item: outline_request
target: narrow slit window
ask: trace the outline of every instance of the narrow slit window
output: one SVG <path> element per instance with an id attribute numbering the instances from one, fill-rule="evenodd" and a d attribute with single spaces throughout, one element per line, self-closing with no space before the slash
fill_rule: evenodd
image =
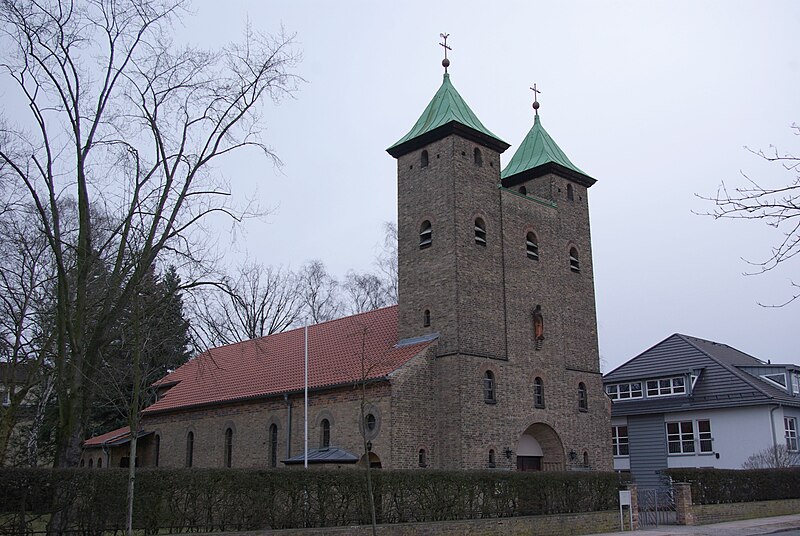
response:
<path id="1" fill-rule="evenodd" d="M 538 240 L 536 236 L 533 232 L 529 232 L 526 236 L 526 250 L 528 258 L 534 260 L 539 260 L 539 253 Z"/>
<path id="2" fill-rule="evenodd" d="M 588 394 L 586 386 L 583 382 L 580 382 L 578 388 L 578 406 L 580 411 L 588 411 Z"/>
<path id="3" fill-rule="evenodd" d="M 429 155 L 427 150 L 423 150 L 421 153 L 420 162 L 421 167 L 427 167 L 429 164 Z"/>
<path id="4" fill-rule="evenodd" d="M 270 434 L 270 467 L 274 468 L 277 467 L 278 440 L 278 430 L 277 425 L 273 423 L 270 427 L 269 436 Z"/>
<path id="5" fill-rule="evenodd" d="M 233 431 L 231 428 L 227 428 L 225 432 L 224 455 L 224 464 L 226 468 L 232 467 L 232 458 L 233 436 Z"/>
<path id="6" fill-rule="evenodd" d="M 157 467 L 159 466 L 160 458 L 160 435 L 155 435 L 154 442 L 154 466 Z"/>
<path id="7" fill-rule="evenodd" d="M 431 323 L 431 315 L 430 310 L 426 309 L 423 314 L 423 326 L 426 327 L 430 327 Z"/>
<path id="8" fill-rule="evenodd" d="M 496 466 L 496 460 L 495 453 L 494 449 L 490 449 L 488 453 L 488 465 L 491 469 L 492 468 Z"/>
<path id="9" fill-rule="evenodd" d="M 419 467 L 423 467 L 421 468 L 427 467 L 427 457 L 425 449 L 420 449 L 418 452 L 418 463 Z"/>
<path id="10" fill-rule="evenodd" d="M 426 220 L 421 224 L 419 236 L 420 239 L 419 244 L 419 249 L 424 249 L 430 247 L 432 244 L 432 226 L 430 221 Z"/>
<path id="11" fill-rule="evenodd" d="M 321 448 L 328 448 L 330 445 L 330 421 L 327 419 L 323 419 L 321 423 L 321 442 L 320 444 Z"/>
<path id="12" fill-rule="evenodd" d="M 545 408 L 545 404 L 544 391 L 543 381 L 541 377 L 536 377 L 534 381 L 534 406 L 537 408 Z"/>
<path id="13" fill-rule="evenodd" d="M 193 456 L 194 438 L 194 434 L 191 430 L 187 435 L 186 454 L 185 467 L 193 467 Z"/>
<path id="14" fill-rule="evenodd" d="M 490 371 L 486 371 L 483 381 L 484 399 L 485 403 L 492 403 L 496 402 L 495 381 L 494 373 Z"/>
<path id="15" fill-rule="evenodd" d="M 572 247 L 569 251 L 569 256 L 570 270 L 574 272 L 580 272 L 580 267 L 579 256 L 578 252 L 576 248 Z"/>
<path id="16" fill-rule="evenodd" d="M 475 242 L 482 246 L 486 246 L 486 227 L 485 223 L 481 218 L 477 218 L 474 224 Z"/>
<path id="17" fill-rule="evenodd" d="M 574 200 L 574 192 L 573 187 L 571 184 L 567 184 L 567 198 L 570 202 Z"/>
<path id="18" fill-rule="evenodd" d="M 474 151 L 474 161 L 475 165 L 479 166 L 483 166 L 483 161 L 482 154 L 479 148 L 475 148 Z"/>

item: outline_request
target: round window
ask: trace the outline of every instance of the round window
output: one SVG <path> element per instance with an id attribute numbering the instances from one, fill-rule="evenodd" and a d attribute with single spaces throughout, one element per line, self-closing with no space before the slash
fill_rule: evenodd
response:
<path id="1" fill-rule="evenodd" d="M 365 417 L 365 419 L 366 429 L 371 432 L 375 430 L 377 424 L 376 421 L 376 417 L 371 413 Z"/>

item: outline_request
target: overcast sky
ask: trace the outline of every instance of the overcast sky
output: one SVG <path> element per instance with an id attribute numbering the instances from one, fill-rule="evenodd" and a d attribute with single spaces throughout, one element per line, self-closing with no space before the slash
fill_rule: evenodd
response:
<path id="1" fill-rule="evenodd" d="M 512 146 L 502 157 L 506 164 L 532 124 L 530 85 L 539 84 L 542 124 L 576 165 L 599 181 L 589 190 L 600 349 L 604 371 L 613 368 L 675 332 L 726 343 L 765 360 L 800 363 L 797 347 L 798 304 L 781 309 L 761 308 L 756 302 L 774 303 L 789 298 L 791 276 L 799 278 L 797 261 L 767 275 L 743 276 L 749 267 L 742 259 L 766 259 L 780 232 L 756 222 L 718 221 L 695 214 L 714 208 L 695 195 L 714 195 L 719 184 L 744 185 L 741 171 L 768 184 L 788 183 L 793 175 L 773 165 L 766 165 L 744 149 L 777 147 L 783 152 L 799 152 L 790 125 L 800 119 L 800 2 L 699 2 L 695 1 L 631 2 L 290 2 L 229 0 L 195 3 L 196 13 L 177 34 L 179 39 L 214 47 L 240 36 L 246 20 L 263 32 L 294 31 L 304 58 L 297 72 L 307 80 L 294 99 L 266 109 L 267 139 L 285 164 L 278 170 L 242 154 L 219 169 L 243 194 L 257 187 L 259 200 L 275 209 L 266 221 L 250 222 L 236 237 L 231 258 L 245 253 L 268 264 L 297 267 L 310 258 L 319 258 L 339 277 L 349 269 L 369 270 L 382 237 L 382 222 L 396 220 L 396 163 L 384 150 L 408 132 L 442 82 L 440 32 L 450 33 L 451 81 L 484 124 Z"/>

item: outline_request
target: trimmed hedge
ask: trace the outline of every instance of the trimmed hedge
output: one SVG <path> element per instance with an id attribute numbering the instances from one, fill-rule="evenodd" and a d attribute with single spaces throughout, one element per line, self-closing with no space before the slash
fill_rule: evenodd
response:
<path id="1" fill-rule="evenodd" d="M 337 526 L 368 524 L 370 519 L 364 470 L 335 471 L 202 469 L 142 469 L 137 472 L 134 526 L 152 534 L 164 528 L 174 532 L 244 530 Z M 621 481 L 616 473 L 577 472 L 549 473 L 410 471 L 380 471 L 373 472 L 378 523 L 488 518 L 611 510 L 617 508 L 617 494 Z M 22 469 L 1 469 L 0 474 L 0 534 L 30 532 L 59 510 L 63 515 L 62 530 L 87 535 L 123 529 L 125 513 L 127 469 L 86 470 Z"/>
<path id="2" fill-rule="evenodd" d="M 800 467 L 779 469 L 731 470 L 715 469 L 668 469 L 663 472 L 675 482 L 686 482 L 691 484 L 693 504 L 715 504 L 800 498 Z"/>

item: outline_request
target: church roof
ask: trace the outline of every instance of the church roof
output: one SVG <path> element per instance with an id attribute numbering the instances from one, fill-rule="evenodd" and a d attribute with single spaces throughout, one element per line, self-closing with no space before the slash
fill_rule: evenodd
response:
<path id="1" fill-rule="evenodd" d="M 591 186 L 595 181 L 572 163 L 566 155 L 542 126 L 538 114 L 534 117 L 534 124 L 517 150 L 505 168 L 501 171 L 501 178 L 504 182 L 513 181 L 512 177 L 519 177 L 524 180 L 551 172 L 564 175 L 573 180 L 586 186 Z"/>
<path id="2" fill-rule="evenodd" d="M 432 141 L 450 134 L 455 133 L 483 144 L 501 152 L 510 146 L 495 135 L 484 126 L 457 91 L 450 81 L 449 74 L 445 73 L 442 84 L 424 111 L 410 131 L 402 138 L 386 150 L 393 156 L 397 157 L 428 144 Z"/>
<path id="3" fill-rule="evenodd" d="M 83 443 L 83 447 L 87 448 L 94 447 L 113 447 L 125 444 L 131 441 L 130 427 L 126 426 L 88 439 Z M 141 430 L 136 438 L 140 438 L 151 434 L 154 432 Z"/>
<path id="4" fill-rule="evenodd" d="M 155 387 L 170 387 L 161 398 L 144 411 L 149 414 L 266 397 L 285 393 L 302 391 L 304 387 L 304 328 L 294 330 L 216 348 L 206 351 L 155 383 Z M 308 327 L 309 390 L 355 383 L 362 380 L 362 370 L 366 371 L 364 380 L 383 379 L 431 344 L 430 338 L 416 342 L 398 344 L 398 307 L 392 306 L 315 325 Z"/>

